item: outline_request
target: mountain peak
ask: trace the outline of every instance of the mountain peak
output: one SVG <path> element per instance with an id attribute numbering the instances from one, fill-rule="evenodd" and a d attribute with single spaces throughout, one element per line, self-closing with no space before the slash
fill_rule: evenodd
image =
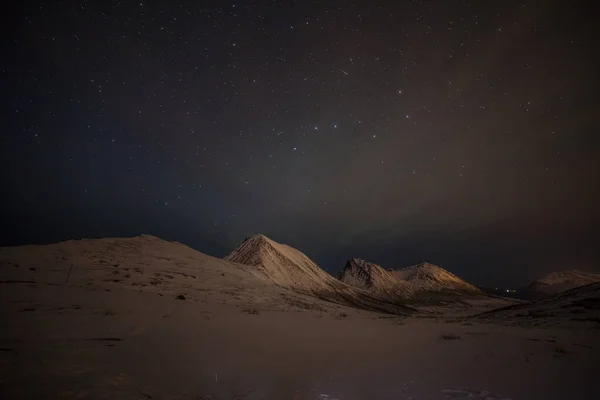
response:
<path id="1" fill-rule="evenodd" d="M 380 297 L 385 297 L 389 299 L 398 298 L 409 298 L 423 292 L 456 292 L 478 294 L 480 290 L 453 274 L 434 264 L 424 261 L 410 267 L 399 269 L 385 269 L 378 265 L 358 258 L 353 258 L 347 262 L 339 277 L 342 282 L 370 291 Z"/>
<path id="2" fill-rule="evenodd" d="M 355 258 L 348 260 L 344 268 L 340 273 L 338 277 L 343 282 L 359 287 L 369 287 L 373 285 L 375 279 L 373 275 L 378 266 L 377 265 L 358 258 Z"/>
<path id="3" fill-rule="evenodd" d="M 450 290 L 476 293 L 480 293 L 480 290 L 462 279 L 437 265 L 424 261 L 415 265 L 400 269 L 394 271 L 394 274 L 400 279 L 407 281 L 411 283 L 420 290 L 433 291 L 441 291 Z"/>
<path id="4" fill-rule="evenodd" d="M 261 233 L 257 233 L 244 239 L 243 243 L 250 241 L 255 243 L 259 243 L 264 242 L 269 243 L 274 242 L 269 238 L 265 235 Z"/>
<path id="5" fill-rule="evenodd" d="M 406 284 L 394 276 L 393 273 L 376 264 L 357 258 L 353 258 L 347 262 L 344 268 L 339 275 L 338 279 L 345 283 L 356 287 L 374 292 L 380 297 L 392 299 L 405 299 L 410 295 L 410 291 Z"/>
<path id="6" fill-rule="evenodd" d="M 278 243 L 262 234 L 257 234 L 247 238 L 225 258 L 226 260 L 256 267 L 256 271 L 262 278 L 282 286 L 310 291 L 321 290 L 328 288 L 333 284 L 337 283 L 335 279 L 324 271 L 303 253 L 296 249 L 286 245 Z"/>

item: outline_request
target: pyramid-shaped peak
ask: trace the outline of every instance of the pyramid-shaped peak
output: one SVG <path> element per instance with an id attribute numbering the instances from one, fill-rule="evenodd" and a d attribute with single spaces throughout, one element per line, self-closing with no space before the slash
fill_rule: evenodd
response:
<path id="1" fill-rule="evenodd" d="M 245 239 L 244 242 L 248 241 L 257 242 L 275 242 L 269 238 L 265 235 L 261 233 L 257 233 Z"/>
<path id="2" fill-rule="evenodd" d="M 238 262 L 244 264 L 255 265 L 260 261 L 261 257 L 265 252 L 267 253 L 276 252 L 281 245 L 262 234 L 255 234 L 247 238 L 224 259 L 231 261 Z"/>
<path id="3" fill-rule="evenodd" d="M 256 234 L 245 240 L 224 259 L 238 263 L 257 267 L 256 271 L 268 280 L 282 286 L 311 291 L 327 289 L 339 283 L 333 277 L 324 271 L 313 261 L 300 251 L 287 245 L 278 243 L 262 234 Z"/>
<path id="4" fill-rule="evenodd" d="M 263 234 L 259 233 L 248 237 L 243 240 L 243 242 L 228 256 L 231 257 L 234 253 L 238 253 L 241 251 L 246 252 L 248 251 L 255 252 L 266 249 L 272 250 L 283 245 L 271 239 Z"/>

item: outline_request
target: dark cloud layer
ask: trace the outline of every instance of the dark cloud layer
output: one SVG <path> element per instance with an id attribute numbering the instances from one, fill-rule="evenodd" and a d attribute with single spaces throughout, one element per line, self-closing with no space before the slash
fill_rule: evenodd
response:
<path id="1" fill-rule="evenodd" d="M 259 2 L 251 3 L 185 2 L 170 5 L 153 2 L 22 2 L 4 16 L 0 77 L 2 84 L 2 244 L 40 243 L 78 237 L 123 236 L 147 233 L 184 242 L 206 253 L 222 256 L 248 235 L 259 231 L 301 249 L 332 273 L 340 269 L 348 257 L 363 257 L 392 268 L 427 259 L 482 284 L 516 284 L 552 270 L 579 268 L 598 271 L 600 256 L 594 231 L 600 221 L 597 203 L 600 139 L 597 122 L 599 62 L 594 40 L 597 35 L 593 15 L 577 2 L 410 2 Z"/>

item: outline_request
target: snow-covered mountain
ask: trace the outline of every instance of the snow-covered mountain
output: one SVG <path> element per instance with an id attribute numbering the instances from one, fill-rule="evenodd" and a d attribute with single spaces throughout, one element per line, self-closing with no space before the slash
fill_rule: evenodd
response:
<path id="1" fill-rule="evenodd" d="M 446 270 L 436 265 L 424 262 L 412 266 L 395 270 L 392 273 L 398 278 L 409 283 L 416 292 L 426 291 L 429 292 L 439 292 L 450 291 L 475 294 L 479 294 L 483 293 L 478 288 Z"/>
<path id="2" fill-rule="evenodd" d="M 541 298 L 568 290 L 578 287 L 584 286 L 596 282 L 600 282 L 600 275 L 579 270 L 572 270 L 568 271 L 553 272 L 531 283 L 525 291 L 524 296 L 530 298 Z"/>
<path id="3" fill-rule="evenodd" d="M 255 273 L 265 281 L 302 293 L 312 295 L 321 299 L 360 308 L 393 313 L 404 313 L 413 311 L 396 301 L 391 302 L 386 298 L 372 296 L 372 292 L 359 286 L 349 285 L 335 278 L 326 272 L 302 252 L 285 244 L 281 244 L 261 234 L 257 234 L 246 239 L 224 259 L 228 261 L 254 267 Z"/>
<path id="4" fill-rule="evenodd" d="M 385 269 L 376 264 L 358 259 L 349 260 L 345 267 L 339 275 L 339 279 L 348 284 L 367 291 L 376 297 L 392 301 L 402 300 L 411 302 L 430 301 L 445 301 L 452 300 L 459 296 L 470 295 L 483 295 L 479 289 L 451 273 L 435 265 L 424 262 L 410 267 L 398 269 Z"/>
<path id="5" fill-rule="evenodd" d="M 327 290 L 340 286 L 338 282 L 303 253 L 298 250 L 286 245 L 278 243 L 261 234 L 257 234 L 244 240 L 242 244 L 225 257 L 225 260 L 245 265 L 254 266 L 261 276 L 265 279 L 280 286 L 309 291 Z"/>
<path id="6" fill-rule="evenodd" d="M 180 243 L 166 241 L 153 236 L 143 235 L 138 237 L 71 240 L 54 244 L 11 247 L 0 247 L 0 283 L 17 287 L 27 286 L 41 288 L 85 288 L 83 290 L 115 293 L 115 300 L 130 291 L 162 296 L 216 304 L 232 304 L 245 307 L 259 307 L 280 310 L 296 308 L 339 313 L 340 305 L 395 314 L 405 314 L 415 311 L 398 304 L 387 304 L 341 282 L 329 275 L 302 253 L 288 246 L 279 244 L 261 235 L 248 239 L 228 257 L 230 261 L 209 256 Z"/>

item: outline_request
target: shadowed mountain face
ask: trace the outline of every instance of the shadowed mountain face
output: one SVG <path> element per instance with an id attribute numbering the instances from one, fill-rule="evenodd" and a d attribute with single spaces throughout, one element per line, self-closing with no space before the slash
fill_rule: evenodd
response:
<path id="1" fill-rule="evenodd" d="M 373 296 L 371 292 L 362 288 L 349 285 L 333 277 L 323 270 L 307 256 L 298 250 L 286 245 L 278 243 L 263 235 L 259 234 L 247 239 L 227 256 L 225 260 L 249 266 L 255 267 L 255 273 L 267 282 L 305 294 L 309 294 L 324 300 L 359 308 L 397 314 L 409 313 L 413 311 L 395 300 Z"/>
<path id="2" fill-rule="evenodd" d="M 600 281 L 600 275 L 578 270 L 570 270 L 551 273 L 531 283 L 522 294 L 522 297 L 530 299 L 539 299 L 575 288 L 583 286 Z"/>
<path id="3" fill-rule="evenodd" d="M 390 301 L 397 300 L 405 301 L 414 295 L 414 289 L 407 281 L 399 279 L 394 273 L 394 271 L 386 270 L 376 264 L 356 258 L 348 261 L 345 267 L 337 277 L 343 282 L 347 284 L 364 290 L 374 294 L 376 297 L 381 298 L 389 299 Z"/>

